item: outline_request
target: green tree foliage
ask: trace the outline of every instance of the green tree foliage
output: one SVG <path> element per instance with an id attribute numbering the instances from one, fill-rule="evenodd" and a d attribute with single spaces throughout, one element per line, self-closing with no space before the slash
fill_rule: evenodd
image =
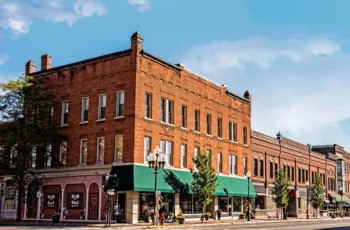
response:
<path id="1" fill-rule="evenodd" d="M 19 194 L 18 197 L 17 220 L 21 221 L 21 212 L 22 198 L 25 186 L 37 177 L 37 173 L 36 168 L 41 168 L 48 164 L 52 165 L 57 164 L 57 158 L 52 154 L 56 143 L 61 141 L 62 137 L 58 134 L 53 122 L 51 114 L 54 103 L 54 95 L 47 90 L 42 79 L 28 76 L 23 76 L 16 80 L 13 80 L 1 85 L 2 93 L 0 96 L 0 115 L 1 119 L 0 130 L 0 143 L 1 147 L 0 158 L 0 176 L 10 176 L 14 183 Z M 46 154 L 48 145 L 51 144 L 51 154 Z"/>
<path id="2" fill-rule="evenodd" d="M 277 207 L 281 209 L 281 219 L 283 216 L 283 208 L 286 208 L 288 205 L 288 195 L 289 191 L 288 187 L 290 183 L 286 171 L 282 168 L 281 167 L 279 171 L 277 174 L 273 184 L 274 184 L 274 186 L 272 190 L 273 197 L 273 201 L 274 201 Z"/>
<path id="3" fill-rule="evenodd" d="M 316 218 L 318 218 L 318 211 L 319 209 L 322 205 L 326 197 L 326 191 L 323 185 L 322 184 L 322 178 L 318 175 L 317 174 L 315 178 L 315 182 L 313 185 L 310 190 L 310 202 L 313 208 L 316 209 Z"/>
<path id="4" fill-rule="evenodd" d="M 192 159 L 198 171 L 194 171 L 192 175 L 193 176 L 193 180 L 192 184 L 191 189 L 195 196 L 197 196 L 199 202 L 202 206 L 202 221 L 204 221 L 204 208 L 212 202 L 212 197 L 218 185 L 218 177 L 214 169 L 211 165 L 211 154 L 207 154 L 203 150 L 198 153 L 198 155 Z"/>

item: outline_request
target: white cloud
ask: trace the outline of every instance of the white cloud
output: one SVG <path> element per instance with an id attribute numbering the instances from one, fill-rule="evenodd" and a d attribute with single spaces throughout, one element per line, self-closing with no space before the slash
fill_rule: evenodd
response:
<path id="1" fill-rule="evenodd" d="M 128 2 L 132 5 L 136 5 L 138 6 L 138 10 L 141 12 L 147 11 L 150 8 L 151 4 L 151 0 L 128 0 Z"/>
<path id="2" fill-rule="evenodd" d="M 253 96 L 253 129 L 274 136 L 280 130 L 285 135 L 296 139 L 304 143 L 323 144 L 337 143 L 346 147 L 350 150 L 350 133 L 345 132 L 347 122 L 339 122 L 350 118 L 350 104 L 348 100 L 350 93 L 348 86 L 350 82 L 350 56 L 341 51 L 341 45 L 332 40 L 313 38 L 306 39 L 296 39 L 285 41 L 274 41 L 266 39 L 256 39 L 228 42 L 214 42 L 206 45 L 193 47 L 184 53 L 181 62 L 188 66 L 191 70 L 202 74 L 221 84 L 226 84 L 233 91 L 242 95 L 245 90 L 249 90 Z"/>
<path id="3" fill-rule="evenodd" d="M 9 58 L 10 57 L 6 54 L 0 54 L 0 66 L 4 64 Z"/>
<path id="4" fill-rule="evenodd" d="M 75 0 L 73 5 L 68 6 L 64 6 L 62 0 L 25 0 L 27 1 L 19 0 L 2 0 L 0 3 L 0 29 L 7 29 L 16 34 L 21 34 L 29 32 L 32 24 L 35 20 L 44 20 L 54 22 L 65 22 L 70 26 L 78 20 L 84 18 L 96 15 L 100 16 L 105 14 L 108 10 L 101 0 Z"/>

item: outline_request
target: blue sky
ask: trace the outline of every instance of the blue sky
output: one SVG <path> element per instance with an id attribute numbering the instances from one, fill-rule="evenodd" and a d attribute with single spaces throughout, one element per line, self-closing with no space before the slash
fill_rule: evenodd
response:
<path id="1" fill-rule="evenodd" d="M 183 63 L 187 68 L 228 87 L 234 92 L 241 95 L 248 89 L 253 95 L 253 129 L 274 136 L 280 130 L 283 135 L 304 143 L 319 144 L 339 144 L 350 150 L 350 70 L 350 31 L 348 27 L 350 20 L 350 0 L 295 0 L 291 1 L 271 0 L 221 0 L 217 1 L 211 0 L 0 0 L 0 81 L 16 78 L 23 72 L 25 63 L 32 58 L 39 66 L 40 55 L 50 53 L 53 57 L 53 65 L 56 66 L 129 48 L 131 34 L 137 30 L 144 36 L 144 49 L 173 63 Z"/>

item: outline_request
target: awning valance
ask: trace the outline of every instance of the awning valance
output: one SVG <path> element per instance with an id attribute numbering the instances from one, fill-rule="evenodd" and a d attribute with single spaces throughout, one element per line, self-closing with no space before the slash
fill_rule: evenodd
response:
<path id="1" fill-rule="evenodd" d="M 342 197 L 340 194 L 334 193 L 329 193 L 330 198 L 331 196 L 331 200 L 332 202 L 334 198 L 336 201 L 337 202 L 342 202 L 347 203 L 345 202 L 350 202 L 350 200 L 346 195 L 342 195 Z"/>
<path id="2" fill-rule="evenodd" d="M 113 166 L 110 174 L 117 174 L 119 178 L 119 182 L 116 190 L 123 191 L 131 191 L 154 192 L 155 179 L 154 170 L 146 166 L 136 165 L 123 165 L 119 166 Z M 158 190 L 164 193 L 172 193 L 176 192 L 181 193 L 192 193 L 190 189 L 193 180 L 191 172 L 173 169 L 160 169 L 158 172 L 157 190 Z M 241 178 L 218 175 L 218 182 L 219 184 L 215 192 L 215 195 L 220 196 L 239 196 L 248 197 L 248 180 L 245 178 Z M 249 185 L 249 197 L 256 197 L 256 192 L 253 185 L 250 180 Z M 177 191 L 174 191 L 173 187 L 177 188 Z M 169 180 L 165 179 L 167 178 L 172 178 Z"/>

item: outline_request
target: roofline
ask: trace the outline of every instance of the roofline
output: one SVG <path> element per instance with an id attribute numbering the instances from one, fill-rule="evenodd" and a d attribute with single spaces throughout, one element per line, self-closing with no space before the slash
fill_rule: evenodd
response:
<path id="1" fill-rule="evenodd" d="M 251 102 L 251 101 L 245 98 L 239 96 L 227 90 L 226 93 L 227 95 L 232 97 L 245 103 L 250 104 Z"/>
<path id="2" fill-rule="evenodd" d="M 141 54 L 147 58 L 148 58 L 160 64 L 164 65 L 173 69 L 177 71 L 181 71 L 183 70 L 179 67 L 164 60 L 150 53 L 143 50 L 142 49 Z"/>
<path id="3" fill-rule="evenodd" d="M 127 50 L 120 51 L 100 56 L 79 61 L 64 65 L 51 68 L 50 69 L 42 70 L 33 73 L 27 74 L 31 76 L 33 75 L 38 76 L 51 73 L 57 71 L 62 71 L 83 66 L 89 64 L 98 62 L 111 60 L 120 57 L 130 55 L 131 51 L 131 49 L 127 49 Z"/>

